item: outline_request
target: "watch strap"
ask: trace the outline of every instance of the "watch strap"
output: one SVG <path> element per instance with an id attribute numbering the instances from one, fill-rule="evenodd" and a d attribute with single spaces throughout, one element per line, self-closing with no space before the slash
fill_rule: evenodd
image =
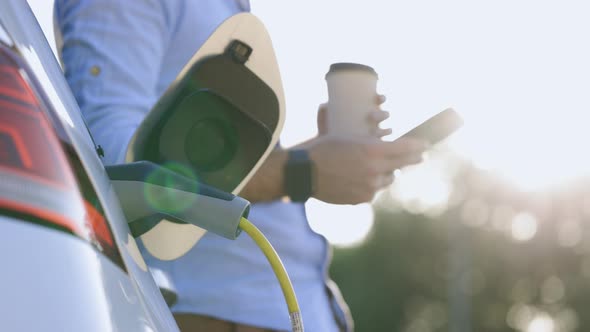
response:
<path id="1" fill-rule="evenodd" d="M 299 149 L 292 150 L 289 150 L 287 163 L 285 167 L 284 180 L 284 186 L 286 194 L 290 197 L 291 201 L 298 202 L 304 202 L 312 196 L 314 189 L 313 182 L 313 164 L 309 157 L 307 150 Z"/>

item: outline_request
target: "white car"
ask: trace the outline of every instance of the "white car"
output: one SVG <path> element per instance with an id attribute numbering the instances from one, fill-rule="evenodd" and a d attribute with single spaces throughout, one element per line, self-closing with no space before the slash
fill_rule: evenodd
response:
<path id="1" fill-rule="evenodd" d="M 135 239 L 131 236 L 122 209 L 99 157 L 100 150 L 93 142 L 56 60 L 33 14 L 24 0 L 1 0 L 0 5 L 0 260 L 2 264 L 0 275 L 0 331 L 179 331 L 168 307 L 138 250 Z"/>
<path id="2" fill-rule="evenodd" d="M 141 236 L 147 251 L 162 259 L 175 259 L 191 248 L 205 229 L 234 240 L 243 229 L 260 245 L 272 264 L 285 294 L 294 331 L 303 329 L 295 295 L 279 258 L 262 234 L 247 219 L 250 203 L 239 197 L 196 182 L 157 164 L 166 161 L 186 160 L 201 180 L 227 191 L 237 191 L 256 170 L 277 142 L 284 119 L 284 99 L 280 77 L 271 44 L 263 25 L 250 13 L 237 14 L 220 25 L 187 66 L 193 66 L 161 98 L 167 102 L 191 107 L 165 107 L 159 102 L 141 124 L 129 148 L 136 161 L 105 168 L 101 160 L 102 149 L 93 141 L 61 70 L 39 25 L 27 3 L 21 0 L 1 0 L 0 5 L 0 260 L 3 266 L 0 276 L 0 331 L 127 331 L 179 331 L 168 305 L 175 300 L 173 285 L 167 283 L 165 274 L 149 270 L 134 239 Z M 147 188 L 163 200 L 186 198 L 190 205 L 180 210 L 160 209 L 142 196 Z M 199 126 L 211 123 L 211 112 L 223 113 L 229 124 L 220 125 L 214 121 L 211 130 L 199 130 L 199 139 L 190 139 Z M 161 149 L 165 154 L 159 154 L 160 142 L 177 147 L 190 143 L 190 148 Z M 209 142 L 221 140 L 223 147 L 210 152 Z M 198 78 L 200 93 L 185 90 L 196 86 L 192 78 Z M 210 91 L 209 81 L 215 82 L 215 93 Z M 221 153 L 224 162 L 214 168 Z M 236 90 L 235 80 L 244 83 Z M 250 57 L 254 47 L 257 55 Z"/>

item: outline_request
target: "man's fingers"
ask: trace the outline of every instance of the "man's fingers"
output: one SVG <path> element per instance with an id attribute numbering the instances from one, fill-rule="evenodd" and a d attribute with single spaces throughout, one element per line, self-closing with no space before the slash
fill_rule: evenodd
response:
<path id="1" fill-rule="evenodd" d="M 322 103 L 319 107 L 317 115 L 317 121 L 318 131 L 319 135 L 323 135 L 327 133 L 327 123 L 326 119 L 327 111 L 327 103 Z"/>
<path id="2" fill-rule="evenodd" d="M 390 117 L 390 113 L 386 111 L 381 110 L 377 110 L 369 113 L 369 121 L 370 121 L 376 125 L 377 125 L 381 122 L 389 118 Z"/>
<path id="3" fill-rule="evenodd" d="M 393 182 L 394 180 L 394 176 L 393 172 L 389 172 L 384 174 L 379 177 L 380 182 L 379 184 L 379 188 L 382 188 L 390 186 Z"/>
<path id="4" fill-rule="evenodd" d="M 379 127 L 379 124 L 390 117 L 390 113 L 386 111 L 380 110 L 376 110 L 369 113 L 368 119 L 373 127 L 371 128 L 373 136 L 380 138 L 391 134 L 393 130 L 389 129 L 383 129 Z"/>
<path id="5" fill-rule="evenodd" d="M 376 97 L 376 103 L 379 105 L 384 104 L 386 100 L 386 96 L 384 95 L 378 94 Z"/>
<path id="6" fill-rule="evenodd" d="M 394 170 L 402 168 L 408 166 L 420 163 L 424 160 L 423 158 L 423 154 L 421 153 L 419 154 L 413 154 L 402 158 L 396 159 L 392 162 L 392 166 L 394 167 Z"/>
<path id="7" fill-rule="evenodd" d="M 377 128 L 376 132 L 374 134 L 376 137 L 381 138 L 388 135 L 392 134 L 392 129 L 390 128 L 385 129 Z"/>
<path id="8" fill-rule="evenodd" d="M 404 157 L 402 156 L 413 154 L 420 154 L 428 148 L 429 144 L 425 141 L 417 139 L 411 138 L 400 138 L 392 142 L 380 142 L 375 144 L 371 147 L 374 153 L 380 156 L 391 158 Z"/>
<path id="9" fill-rule="evenodd" d="M 380 173 L 392 173 L 396 170 L 410 165 L 417 164 L 423 161 L 422 153 L 413 153 L 401 157 L 389 159 L 382 160 L 379 164 L 377 170 Z"/>

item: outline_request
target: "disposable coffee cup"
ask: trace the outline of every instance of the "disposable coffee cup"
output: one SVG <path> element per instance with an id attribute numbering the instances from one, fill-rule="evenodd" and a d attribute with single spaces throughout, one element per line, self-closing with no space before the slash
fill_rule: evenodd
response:
<path id="1" fill-rule="evenodd" d="M 375 123 L 369 120 L 369 114 L 377 109 L 377 87 L 378 75 L 372 67 L 356 63 L 333 63 L 326 75 L 328 90 L 328 98 L 326 120 L 327 135 L 353 141 L 379 140 L 375 130 Z M 378 178 L 379 183 L 386 181 L 388 177 L 384 174 Z"/>
<path id="2" fill-rule="evenodd" d="M 328 98 L 326 120 L 327 135 L 351 138 L 367 138 L 376 137 L 374 129 L 375 125 L 368 120 L 369 113 L 375 110 L 377 105 L 376 103 L 377 93 L 376 89 L 378 78 L 376 71 L 371 67 L 366 65 L 355 63 L 335 63 L 331 65 L 329 70 L 325 77 L 327 82 L 328 92 Z"/>

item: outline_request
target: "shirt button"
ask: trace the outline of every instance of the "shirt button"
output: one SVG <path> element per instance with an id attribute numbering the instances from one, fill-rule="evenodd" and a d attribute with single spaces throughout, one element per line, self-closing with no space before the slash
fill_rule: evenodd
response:
<path id="1" fill-rule="evenodd" d="M 101 72 L 101 71 L 100 67 L 96 66 L 92 66 L 90 69 L 90 72 L 92 76 L 98 76 Z"/>

